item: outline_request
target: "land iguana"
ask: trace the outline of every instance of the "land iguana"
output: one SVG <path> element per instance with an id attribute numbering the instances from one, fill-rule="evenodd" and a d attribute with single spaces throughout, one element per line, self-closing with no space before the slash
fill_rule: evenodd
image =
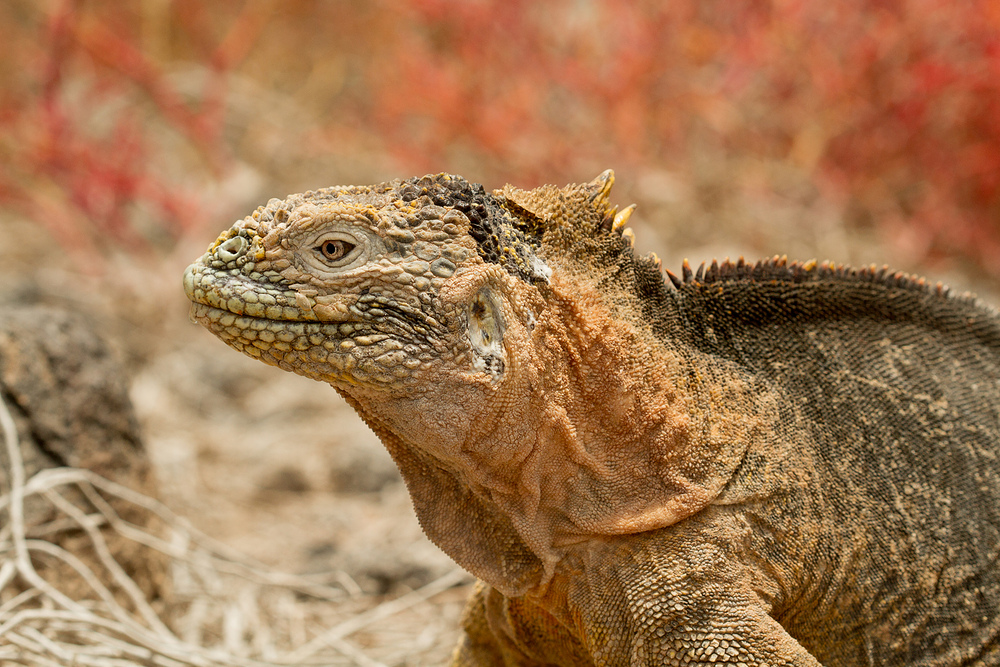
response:
<path id="1" fill-rule="evenodd" d="M 406 481 L 417 514 L 429 538 L 480 580 L 463 617 L 464 632 L 453 665 L 997 665 L 1000 656 L 1000 316 L 974 299 L 886 269 L 769 260 L 713 263 L 664 277 L 657 257 L 636 257 L 626 224 L 633 207 L 618 211 L 608 201 L 614 175 L 609 170 L 590 183 L 525 191 L 509 185 L 490 193 L 458 176 L 442 174 L 375 185 L 326 188 L 271 201 L 224 232 L 183 276 L 193 318 L 229 345 L 272 365 L 334 385 L 383 441 Z"/>

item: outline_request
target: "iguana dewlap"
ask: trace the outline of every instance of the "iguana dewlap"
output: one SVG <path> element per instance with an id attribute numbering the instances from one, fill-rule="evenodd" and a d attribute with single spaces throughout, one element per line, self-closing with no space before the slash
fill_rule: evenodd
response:
<path id="1" fill-rule="evenodd" d="M 589 184 L 521 191 L 511 186 L 493 192 L 446 174 L 364 187 L 335 187 L 273 200 L 224 232 L 184 275 L 193 318 L 233 347 L 272 365 L 332 384 L 382 439 L 405 479 L 427 536 L 482 581 L 467 610 L 454 665 L 997 665 L 1000 656 L 1000 318 L 975 300 L 887 271 L 784 262 L 723 263 L 664 279 L 657 258 L 635 258 L 625 223 L 632 208 L 618 212 L 607 203 L 613 177 L 608 171 Z"/>

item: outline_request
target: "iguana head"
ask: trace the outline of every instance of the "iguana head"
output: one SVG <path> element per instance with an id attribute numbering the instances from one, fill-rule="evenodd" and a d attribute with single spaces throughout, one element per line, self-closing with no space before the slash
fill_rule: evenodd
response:
<path id="1" fill-rule="evenodd" d="M 194 305 L 193 316 L 232 346 L 263 361 L 347 389 L 406 394 L 429 392 L 445 373 L 480 375 L 489 382 L 503 375 L 505 361 L 501 339 L 508 320 L 497 299 L 498 282 L 513 274 L 527 283 L 545 279 L 548 270 L 513 217 L 503 209 L 487 204 L 491 196 L 458 177 L 442 175 L 404 182 L 399 181 L 368 187 L 330 188 L 271 201 L 223 233 L 185 276 L 185 288 Z"/>
<path id="2" fill-rule="evenodd" d="M 231 346 L 265 362 L 334 385 L 384 441 L 405 478 L 420 519 L 431 538 L 468 569 L 511 594 L 543 581 L 559 557 L 559 547 L 589 536 L 637 532 L 667 525 L 696 510 L 725 481 L 712 470 L 716 445 L 730 441 L 724 426 L 706 426 L 707 412 L 684 405 L 700 383 L 634 319 L 642 308 L 657 308 L 665 289 L 656 261 L 634 264 L 625 224 L 632 207 L 620 213 L 607 202 L 614 175 L 609 170 L 590 183 L 525 191 L 509 186 L 491 193 L 459 177 L 444 174 L 365 187 L 335 187 L 273 200 L 223 233 L 184 275 L 192 316 Z M 702 429 L 701 457 L 685 456 L 688 431 Z M 633 285 L 625 291 L 608 286 L 626 274 Z M 643 290 L 656 290 L 655 299 L 643 298 Z"/>

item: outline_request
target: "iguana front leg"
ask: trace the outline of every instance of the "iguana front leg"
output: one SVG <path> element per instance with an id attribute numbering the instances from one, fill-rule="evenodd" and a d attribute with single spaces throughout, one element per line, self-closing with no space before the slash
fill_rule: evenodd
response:
<path id="1" fill-rule="evenodd" d="M 606 542 L 588 550 L 583 567 L 589 574 L 586 584 L 569 593 L 570 606 L 579 610 L 590 651 L 597 665 L 645 666 L 705 664 L 754 667 L 819 667 L 820 663 L 769 614 L 783 591 L 795 585 L 796 574 L 777 559 L 763 561 L 760 554 L 751 554 L 754 539 L 740 513 L 731 507 L 719 511 L 714 508 L 666 529 Z M 769 562 L 766 572 L 752 566 L 756 562 Z"/>
<path id="2" fill-rule="evenodd" d="M 773 618 L 767 614 L 764 603 L 753 593 L 729 587 L 725 584 L 693 590 L 687 588 L 663 589 L 653 580 L 650 587 L 631 603 L 633 616 L 629 621 L 631 625 L 619 647 L 609 647 L 597 664 L 643 666 L 708 664 L 755 667 L 770 666 L 819 667 L 820 663 Z M 594 646 L 595 656 L 600 650 Z"/>
<path id="3" fill-rule="evenodd" d="M 820 663 L 765 612 L 764 603 L 751 593 L 738 592 L 723 585 L 706 587 L 697 591 L 663 590 L 654 579 L 649 586 L 632 591 L 636 596 L 627 603 L 628 614 L 620 613 L 620 594 L 595 595 L 593 608 L 579 612 L 582 625 L 577 636 L 541 608 L 524 599 L 508 599 L 487 585 L 480 584 L 469 602 L 462 622 L 466 633 L 453 655 L 452 667 L 573 667 L 589 665 L 615 667 L 703 665 L 725 665 L 735 667 L 819 667 Z"/>
<path id="4" fill-rule="evenodd" d="M 486 584 L 480 584 L 467 607 L 464 619 L 465 635 L 451 664 L 463 667 L 502 665 L 509 667 L 570 666 L 586 665 L 622 667 L 705 664 L 753 667 L 819 667 L 820 663 L 770 615 L 773 605 L 781 604 L 782 591 L 795 589 L 801 574 L 795 561 L 775 556 L 766 561 L 753 552 L 754 538 L 740 512 L 731 507 L 707 512 L 662 530 L 616 538 L 595 539 L 582 544 L 561 563 L 543 595 L 508 598 Z M 769 562 L 766 572 L 753 566 L 756 562 Z"/>

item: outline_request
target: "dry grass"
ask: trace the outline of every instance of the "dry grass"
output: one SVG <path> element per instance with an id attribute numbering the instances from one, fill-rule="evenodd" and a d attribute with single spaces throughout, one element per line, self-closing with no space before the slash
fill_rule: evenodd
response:
<path id="1" fill-rule="evenodd" d="M 420 588 L 386 601 L 363 593 L 345 574 L 339 583 L 279 573 L 234 552 L 198 530 L 160 502 L 84 470 L 68 468 L 47 469 L 26 480 L 17 433 L 6 406 L 0 400 L 0 422 L 11 467 L 11 490 L 0 498 L 0 511 L 10 516 L 0 535 L 0 549 L 5 554 L 0 569 L 0 662 L 22 665 L 116 667 L 128 665 L 212 667 L 216 666 L 355 665 L 364 666 L 439 663 L 453 644 L 455 618 L 441 618 L 441 599 L 453 609 L 455 594 L 447 592 L 471 578 L 456 569 Z M 101 530 L 102 526 L 170 559 L 173 589 L 171 604 L 155 609 L 112 556 Z M 40 560 L 56 559 L 73 568 L 88 585 L 91 594 L 75 599 L 60 589 L 60 582 L 46 581 L 34 566 Z M 45 539 L 29 536 L 62 534 L 73 529 L 87 534 L 101 568 L 91 568 L 84 560 Z M 158 535 L 122 520 L 107 501 L 111 498 L 133 505 L 158 518 L 165 528 Z M 32 495 L 47 499 L 59 517 L 43 526 L 25 526 L 24 500 Z M 69 489 L 77 489 L 89 500 L 91 511 L 85 512 L 64 497 Z M 123 605 L 106 582 L 125 592 L 129 605 Z"/>

